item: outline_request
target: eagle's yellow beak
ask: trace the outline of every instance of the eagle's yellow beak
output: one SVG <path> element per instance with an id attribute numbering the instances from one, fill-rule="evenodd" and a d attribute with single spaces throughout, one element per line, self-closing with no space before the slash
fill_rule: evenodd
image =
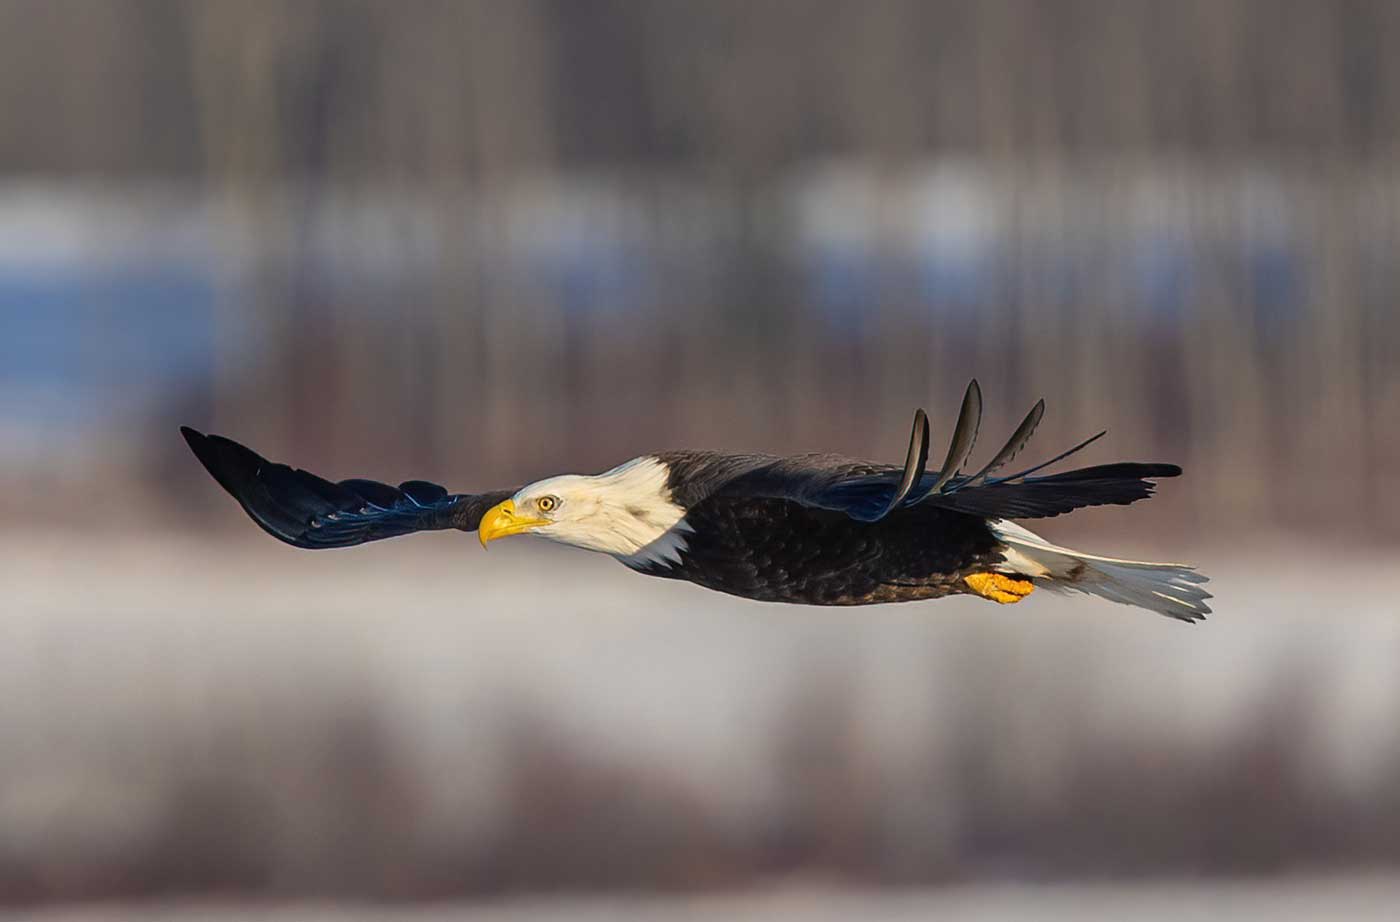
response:
<path id="1" fill-rule="evenodd" d="M 489 509 L 481 518 L 478 529 L 479 539 L 484 549 L 491 540 L 524 532 L 540 525 L 547 524 L 547 519 L 517 515 L 513 501 L 508 499 Z"/>

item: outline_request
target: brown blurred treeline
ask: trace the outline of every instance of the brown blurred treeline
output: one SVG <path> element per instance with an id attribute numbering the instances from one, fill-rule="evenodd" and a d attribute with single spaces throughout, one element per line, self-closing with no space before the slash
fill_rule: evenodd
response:
<path id="1" fill-rule="evenodd" d="M 1192 484 L 1175 498 L 1184 522 L 1225 533 L 1269 525 L 1395 536 L 1400 508 L 1400 314 L 1400 169 L 1400 6 L 1386 2 L 841 2 L 134 2 L 119 4 L 7 0 L 0 8 L 0 169 L 9 177 L 124 185 L 162 179 L 190 185 L 252 244 L 251 282 L 219 308 L 229 345 L 209 370 L 208 392 L 169 409 L 336 472 L 432 476 L 461 487 L 512 482 L 564 468 L 595 469 L 652 447 L 685 445 L 897 455 L 913 405 L 950 415 L 967 377 L 979 376 L 990 399 L 989 431 L 1009 430 L 1037 395 L 1051 404 L 1042 444 L 1112 428 L 1105 454 L 1153 455 L 1189 465 Z M 159 415 L 149 438 L 169 434 Z"/>
<path id="2" fill-rule="evenodd" d="M 467 180 L 525 168 L 676 164 L 757 178 L 820 153 L 853 153 L 880 159 L 923 159 L 931 150 L 989 156 L 1068 158 L 1109 152 L 1175 156 L 1390 160 L 1400 140 L 1400 9 L 1386 0 L 1184 0 L 1170 4 L 1143 0 L 880 0 L 719 0 L 715 2 L 612 0 L 250 0 L 238 2 L 7 0 L 0 6 L 1 163 L 7 171 L 138 176 L 278 177 L 295 174 Z"/>

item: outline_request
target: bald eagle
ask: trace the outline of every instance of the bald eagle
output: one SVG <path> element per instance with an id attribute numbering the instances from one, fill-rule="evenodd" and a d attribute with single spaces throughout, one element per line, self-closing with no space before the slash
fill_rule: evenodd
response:
<path id="1" fill-rule="evenodd" d="M 1186 565 L 1116 559 L 1059 547 L 1010 520 L 1051 517 L 1085 506 L 1131 503 L 1152 495 L 1155 478 L 1178 476 L 1182 469 L 1172 464 L 1123 462 L 1093 466 L 1046 476 L 1032 476 L 1098 440 L 1102 432 L 1043 463 L 1007 476 L 994 476 L 1022 450 L 1044 415 L 1044 400 L 1037 402 L 1001 449 L 973 473 L 963 473 L 980 427 L 982 398 L 976 380 L 968 386 L 946 456 L 938 471 L 928 471 L 929 424 L 923 409 L 916 412 L 905 461 L 902 467 L 819 453 L 785 457 L 705 451 L 671 451 L 639 456 L 599 475 L 559 475 L 517 488 L 477 494 L 450 493 L 439 485 L 413 480 L 394 486 L 364 478 L 334 482 L 266 459 L 230 439 L 181 428 L 186 442 L 210 474 L 266 532 L 290 545 L 311 549 L 344 547 L 423 530 L 477 531 L 482 545 L 515 534 L 531 534 L 612 556 L 638 573 L 690 581 L 704 587 L 756 600 L 818 605 L 859 605 L 973 594 L 1002 604 L 1018 602 L 1037 588 L 1081 591 L 1186 621 L 1200 621 L 1208 611 L 1205 577 Z"/>

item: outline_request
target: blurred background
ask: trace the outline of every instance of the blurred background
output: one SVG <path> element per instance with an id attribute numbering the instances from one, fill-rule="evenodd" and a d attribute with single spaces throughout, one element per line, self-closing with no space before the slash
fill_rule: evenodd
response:
<path id="1" fill-rule="evenodd" d="M 1400 32 L 1400 5 L 1382 0 L 880 0 L 655 0 L 0 1 L 0 904 L 95 919 L 139 899 L 139 917 L 196 917 L 212 900 L 321 917 L 455 912 L 454 900 L 506 917 L 915 917 L 939 909 L 986 918 L 1206 913 L 1216 899 L 1274 919 L 1386 915 L 1400 889 L 1400 603 Z M 1106 426 L 1085 460 L 1167 460 L 1187 468 L 1150 503 L 1045 523 L 1049 537 L 1110 554 L 1192 560 L 1213 576 L 1217 615 L 1195 629 L 1081 596 L 1001 608 L 970 599 L 841 611 L 763 605 L 633 576 L 608 559 L 521 540 L 484 555 L 469 536 L 425 535 L 320 556 L 280 547 L 253 528 L 188 455 L 175 426 L 209 428 L 327 477 L 427 478 L 464 491 L 509 486 L 561 471 L 595 471 L 657 448 L 821 449 L 898 462 L 916 405 L 945 437 L 968 377 L 987 394 L 989 432 L 1009 432 L 1038 396 L 1050 406 L 1036 443 L 1042 458 Z"/>

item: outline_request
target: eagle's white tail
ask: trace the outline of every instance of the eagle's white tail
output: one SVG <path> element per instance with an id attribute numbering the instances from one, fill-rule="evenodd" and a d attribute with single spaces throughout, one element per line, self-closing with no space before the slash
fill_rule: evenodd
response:
<path id="1" fill-rule="evenodd" d="M 1204 600 L 1212 597 L 1202 586 L 1208 578 L 1186 565 L 1125 560 L 1088 554 L 1052 544 L 1029 530 L 1006 520 L 996 520 L 990 523 L 993 533 L 1008 546 L 1005 555 L 1007 571 L 1029 577 L 1044 588 L 1080 591 L 1121 603 L 1132 605 L 1185 621 L 1200 621 L 1211 610 Z"/>

